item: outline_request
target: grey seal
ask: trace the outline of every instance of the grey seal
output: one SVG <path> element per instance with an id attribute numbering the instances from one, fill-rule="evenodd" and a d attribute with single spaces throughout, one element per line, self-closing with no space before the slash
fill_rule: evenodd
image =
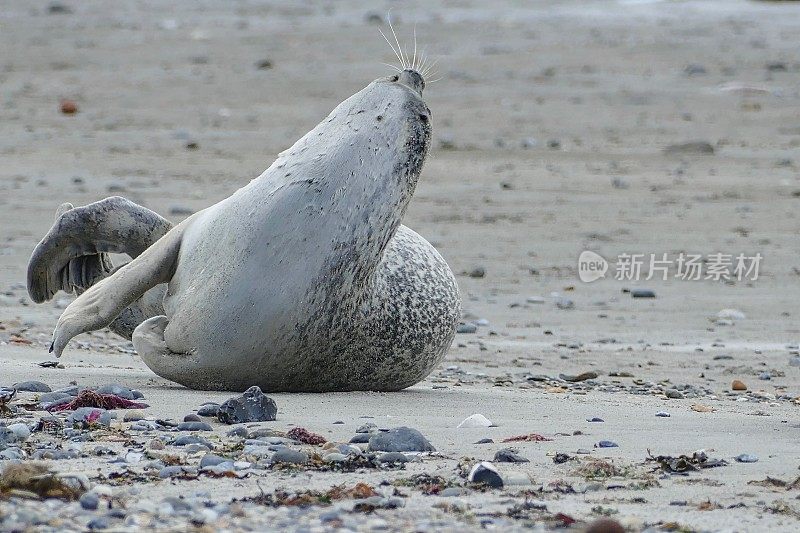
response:
<path id="1" fill-rule="evenodd" d="M 459 291 L 452 271 L 433 245 L 400 223 L 416 186 L 431 139 L 431 112 L 421 97 L 425 79 L 411 67 L 391 77 L 379 78 L 337 106 L 325 119 L 282 154 L 264 173 L 220 202 L 194 214 L 175 226 L 155 213 L 118 196 L 82 207 L 61 206 L 55 224 L 33 252 L 28 269 L 28 292 L 35 302 L 46 301 L 60 289 L 80 293 L 57 320 L 51 350 L 59 357 L 73 336 L 108 326 L 121 335 L 131 337 L 137 353 L 156 374 L 194 389 L 243 391 L 254 384 L 266 391 L 299 391 L 400 390 L 423 380 L 443 358 L 453 340 L 461 311 Z M 126 252 L 133 260 L 115 269 L 107 253 Z"/>

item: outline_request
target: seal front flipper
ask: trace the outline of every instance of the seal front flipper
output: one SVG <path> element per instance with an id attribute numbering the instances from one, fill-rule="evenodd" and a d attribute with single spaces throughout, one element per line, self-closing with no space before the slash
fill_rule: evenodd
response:
<path id="1" fill-rule="evenodd" d="M 109 256 L 109 252 L 126 253 L 134 259 L 173 228 L 170 222 L 152 211 L 121 197 L 110 197 L 75 209 L 71 203 L 63 203 L 57 210 L 54 224 L 34 250 L 28 265 L 27 286 L 32 300 L 38 303 L 51 299 L 59 290 L 79 294 L 114 272 L 115 268 Z M 151 316 L 163 314 L 162 303 L 165 291 L 165 287 L 158 287 L 151 290 L 123 311 L 109 327 L 116 333 L 129 340 L 135 327 Z"/>
<path id="2" fill-rule="evenodd" d="M 67 307 L 59 319 L 53 335 L 53 351 L 58 358 L 69 340 L 81 333 L 95 330 L 107 326 L 130 305 L 155 286 L 169 281 L 174 274 L 184 230 L 191 217 L 168 232 L 168 233 L 131 262 L 123 266 L 110 276 L 100 281 L 88 289 Z"/>
<path id="3" fill-rule="evenodd" d="M 167 233 L 172 227 L 171 223 L 156 213 L 121 197 L 112 197 L 77 208 L 68 203 L 63 204 L 58 208 L 53 226 L 35 248 L 28 263 L 27 282 L 28 292 L 33 302 L 40 303 L 50 299 L 60 290 L 79 294 L 114 271 L 107 252 L 125 253 L 134 258 Z"/>

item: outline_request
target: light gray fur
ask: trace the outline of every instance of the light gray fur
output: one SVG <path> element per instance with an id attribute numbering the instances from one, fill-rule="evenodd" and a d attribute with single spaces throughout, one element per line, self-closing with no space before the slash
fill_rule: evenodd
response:
<path id="1" fill-rule="evenodd" d="M 161 376 L 196 389 L 243 390 L 254 384 L 268 391 L 400 390 L 424 379 L 441 360 L 452 341 L 460 314 L 460 299 L 455 279 L 446 262 L 426 240 L 400 223 L 415 188 L 430 141 L 430 112 L 420 96 L 425 83 L 416 71 L 407 70 L 395 77 L 378 79 L 339 105 L 327 118 L 281 155 L 264 173 L 226 199 L 184 220 L 132 261 L 84 292 L 65 310 L 54 332 L 54 350 L 58 356 L 73 336 L 107 325 L 153 287 L 167 282 L 162 312 L 142 322 L 133 333 L 133 343 L 146 364 Z"/>

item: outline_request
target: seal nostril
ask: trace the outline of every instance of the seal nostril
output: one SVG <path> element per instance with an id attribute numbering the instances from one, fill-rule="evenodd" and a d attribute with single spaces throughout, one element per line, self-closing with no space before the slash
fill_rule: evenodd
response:
<path id="1" fill-rule="evenodd" d="M 395 82 L 397 82 L 399 79 L 399 75 L 395 75 L 390 78 L 390 81 Z"/>
<path id="2" fill-rule="evenodd" d="M 420 114 L 419 117 L 421 121 L 427 123 L 429 119 L 428 115 L 424 114 Z"/>
<path id="3" fill-rule="evenodd" d="M 379 122 L 383 120 L 383 116 L 382 115 L 378 115 L 376 118 L 377 121 Z"/>

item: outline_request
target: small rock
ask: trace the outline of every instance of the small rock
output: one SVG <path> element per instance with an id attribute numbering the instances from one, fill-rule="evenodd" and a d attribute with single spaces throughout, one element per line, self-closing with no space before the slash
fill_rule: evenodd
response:
<path id="1" fill-rule="evenodd" d="M 672 389 L 667 389 L 664 393 L 667 398 L 676 399 L 680 399 L 684 398 L 684 394 L 680 391 L 676 390 L 678 389 L 670 388 Z"/>
<path id="2" fill-rule="evenodd" d="M 77 103 L 73 100 L 69 99 L 62 99 L 60 102 L 60 110 L 62 114 L 68 115 L 72 115 L 78 113 L 78 107 Z"/>
<path id="3" fill-rule="evenodd" d="M 738 320 L 742 320 L 746 319 L 746 315 L 741 311 L 737 309 L 728 308 L 718 311 L 717 318 L 721 319 Z"/>
<path id="4" fill-rule="evenodd" d="M 601 423 L 605 421 L 601 418 L 597 417 L 592 417 L 587 419 L 587 422 L 594 423 Z"/>
<path id="5" fill-rule="evenodd" d="M 378 458 L 378 463 L 405 463 L 409 462 L 409 458 L 405 455 L 399 452 L 389 452 L 381 454 Z"/>
<path id="6" fill-rule="evenodd" d="M 78 409 L 77 409 L 67 417 L 67 422 L 70 424 L 82 424 L 86 425 L 99 424 L 106 426 L 110 426 L 112 415 L 105 409 L 89 407 L 83 407 Z"/>
<path id="7" fill-rule="evenodd" d="M 632 289 L 630 292 L 632 298 L 656 298 L 655 292 L 649 289 Z"/>
<path id="8" fill-rule="evenodd" d="M 215 466 L 230 461 L 229 459 L 216 455 L 209 453 L 202 457 L 199 465 L 201 469 L 206 467 Z"/>
<path id="9" fill-rule="evenodd" d="M 207 446 L 209 448 L 213 447 L 211 443 L 205 439 L 202 438 L 195 435 L 183 435 L 176 438 L 171 444 L 174 446 L 186 446 L 196 444 Z"/>
<path id="10" fill-rule="evenodd" d="M 43 393 L 47 393 L 52 392 L 51 388 L 47 385 L 41 382 L 37 381 L 26 381 L 22 382 L 16 383 L 11 387 L 17 391 L 32 392 Z"/>
<path id="11" fill-rule="evenodd" d="M 555 304 L 558 309 L 567 310 L 574 309 L 575 305 L 571 299 L 561 296 L 557 296 L 554 300 Z"/>
<path id="12" fill-rule="evenodd" d="M 559 378 L 565 381 L 572 382 L 579 382 L 597 378 L 598 374 L 594 372 L 585 372 L 578 375 L 572 375 L 560 374 Z"/>
<path id="13" fill-rule="evenodd" d="M 737 379 L 738 380 L 733 380 L 731 387 L 732 390 L 737 391 L 743 391 L 747 390 L 747 386 L 741 381 Z"/>
<path id="14" fill-rule="evenodd" d="M 469 277 L 474 278 L 481 278 L 485 277 L 486 273 L 485 268 L 480 266 L 474 268 L 468 273 Z"/>
<path id="15" fill-rule="evenodd" d="M 759 461 L 758 457 L 754 455 L 748 454 L 740 454 L 734 458 L 737 462 L 744 463 L 754 463 Z"/>
<path id="16" fill-rule="evenodd" d="M 134 422 L 142 420 L 147 416 L 144 411 L 134 409 L 132 410 L 126 410 L 123 416 L 123 421 L 128 422 Z"/>
<path id="17" fill-rule="evenodd" d="M 110 384 L 99 387 L 94 391 L 100 394 L 112 394 L 128 400 L 134 400 L 143 397 L 142 395 L 137 395 L 134 390 L 122 385 L 116 384 Z"/>
<path id="18" fill-rule="evenodd" d="M 670 417 L 670 413 L 669 413 L 665 411 L 660 411 L 655 414 L 656 417 Z"/>
<path id="19" fill-rule="evenodd" d="M 27 425 L 23 423 L 15 423 L 5 427 L 14 437 L 17 442 L 23 442 L 29 438 L 31 434 L 31 432 Z M 0 436 L 0 440 L 2 440 L 2 436 Z"/>
<path id="20" fill-rule="evenodd" d="M 485 444 L 494 443 L 493 439 L 489 438 L 484 438 L 475 442 L 474 444 Z"/>
<path id="21" fill-rule="evenodd" d="M 163 441 L 159 439 L 151 439 L 153 440 L 149 441 L 147 445 L 148 449 L 155 450 L 161 450 L 165 449 L 165 445 Z"/>
<path id="22" fill-rule="evenodd" d="M 477 332 L 477 325 L 473 323 L 460 323 L 457 327 L 457 333 L 466 334 L 472 334 Z"/>
<path id="23" fill-rule="evenodd" d="M 86 492 L 80 497 L 79 502 L 82 508 L 88 510 L 94 510 L 98 509 L 99 505 L 99 499 L 98 495 L 93 492 Z"/>
<path id="24" fill-rule="evenodd" d="M 482 414 L 478 413 L 471 415 L 462 421 L 456 428 L 471 428 L 490 427 L 492 426 L 492 422 Z"/>
<path id="25" fill-rule="evenodd" d="M 331 462 L 336 463 L 343 462 L 347 460 L 347 456 L 344 454 L 336 452 L 332 452 L 324 456 L 323 459 L 326 462 Z"/>
<path id="26" fill-rule="evenodd" d="M 203 417 L 212 417 L 216 418 L 219 408 L 219 404 L 215 403 L 208 403 L 203 405 L 197 410 L 197 415 Z"/>
<path id="27" fill-rule="evenodd" d="M 253 386 L 248 389 L 240 397 L 232 398 L 223 403 L 219 408 L 217 416 L 220 422 L 228 424 L 233 424 L 251 422 L 272 421 L 276 420 L 277 410 L 277 406 L 274 400 L 264 394 L 258 386 Z"/>
<path id="28" fill-rule="evenodd" d="M 269 70 L 273 68 L 273 62 L 268 59 L 263 59 L 259 61 L 258 61 L 256 65 L 257 69 L 262 70 Z"/>
<path id="29" fill-rule="evenodd" d="M 496 468 L 489 462 L 484 461 L 475 465 L 470 472 L 468 478 L 469 481 L 475 483 L 483 483 L 493 488 L 503 488 L 503 480 Z"/>
<path id="30" fill-rule="evenodd" d="M 191 414 L 184 415 L 183 422 L 202 422 L 202 419 L 197 415 L 193 413 Z"/>
<path id="31" fill-rule="evenodd" d="M 771 376 L 770 372 L 761 372 L 759 375 L 759 379 L 762 380 L 771 380 Z"/>
<path id="32" fill-rule="evenodd" d="M 596 447 L 603 448 L 607 448 L 618 447 L 618 444 L 612 441 L 606 440 L 602 440 L 597 443 Z"/>
<path id="33" fill-rule="evenodd" d="M 714 146 L 707 142 L 701 141 L 691 141 L 693 142 L 688 142 L 669 145 L 664 150 L 665 155 L 713 155 L 715 152 Z"/>
<path id="34" fill-rule="evenodd" d="M 305 452 L 288 448 L 284 448 L 277 451 L 271 456 L 271 463 L 304 464 L 308 462 L 308 456 Z"/>
<path id="35" fill-rule="evenodd" d="M 435 449 L 427 439 L 418 431 L 414 429 L 406 427 L 398 427 L 385 432 L 372 435 L 369 440 L 369 450 L 374 451 L 399 452 L 424 452 L 435 451 Z"/>
<path id="36" fill-rule="evenodd" d="M 790 366 L 800 367 L 800 356 L 795 355 L 790 358 L 789 363 Z"/>
<path id="37" fill-rule="evenodd" d="M 190 421 L 188 422 L 183 422 L 177 425 L 177 431 L 212 431 L 213 429 L 209 424 L 205 422 Z"/>
<path id="38" fill-rule="evenodd" d="M 523 457 L 510 448 L 504 448 L 496 452 L 493 461 L 496 462 L 521 463 L 530 462 L 527 458 Z"/>

